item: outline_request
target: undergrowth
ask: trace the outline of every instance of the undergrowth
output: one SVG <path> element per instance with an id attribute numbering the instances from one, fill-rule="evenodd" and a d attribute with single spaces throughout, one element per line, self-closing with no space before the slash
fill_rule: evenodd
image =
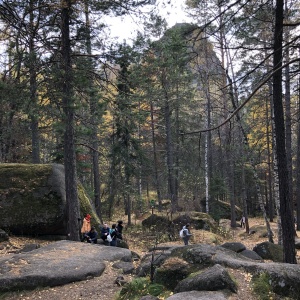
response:
<path id="1" fill-rule="evenodd" d="M 164 299 L 166 297 L 171 295 L 170 291 L 166 290 L 164 286 L 159 284 L 153 283 L 150 282 L 149 278 L 136 278 L 124 286 L 117 297 L 116 300 L 138 300 L 142 297 L 146 295 L 151 295 L 160 298 Z"/>

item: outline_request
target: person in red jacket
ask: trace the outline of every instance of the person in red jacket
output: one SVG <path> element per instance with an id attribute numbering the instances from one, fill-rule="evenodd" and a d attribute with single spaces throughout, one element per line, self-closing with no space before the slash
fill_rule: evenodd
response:
<path id="1" fill-rule="evenodd" d="M 81 241 L 84 241 L 86 239 L 86 235 L 91 231 L 91 224 L 90 222 L 91 218 L 90 214 L 87 214 L 83 220 L 83 224 L 81 230 L 82 238 L 81 236 Z"/>

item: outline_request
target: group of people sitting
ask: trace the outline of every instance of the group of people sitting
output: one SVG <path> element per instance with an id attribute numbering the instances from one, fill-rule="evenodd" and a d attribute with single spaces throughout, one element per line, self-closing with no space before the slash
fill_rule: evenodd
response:
<path id="1" fill-rule="evenodd" d="M 112 225 L 111 229 L 106 222 L 100 228 L 100 237 L 106 245 L 115 246 L 117 246 L 117 240 L 123 238 L 122 236 L 123 226 L 123 222 L 124 221 L 120 220 L 116 224 L 112 224 Z M 81 230 L 82 237 L 81 242 L 87 241 L 88 243 L 92 243 L 97 244 L 98 232 L 97 232 L 95 227 L 91 225 L 91 217 L 88 213 L 84 218 L 83 220 L 83 224 Z"/>

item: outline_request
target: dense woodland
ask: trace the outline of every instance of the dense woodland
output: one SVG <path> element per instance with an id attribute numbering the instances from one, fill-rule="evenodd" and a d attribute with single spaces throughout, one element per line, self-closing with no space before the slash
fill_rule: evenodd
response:
<path id="1" fill-rule="evenodd" d="M 2 0 L 0 4 L 0 39 L 1 43 L 0 80 L 0 163 L 63 163 L 66 171 L 66 191 L 71 239 L 78 240 L 78 226 L 79 208 L 76 182 L 80 179 L 89 193 L 101 220 L 112 217 L 115 209 L 124 209 L 130 225 L 132 213 L 139 214 L 154 199 L 161 210 L 169 200 L 171 212 L 182 210 L 196 210 L 212 213 L 218 220 L 218 202 L 228 202 L 231 207 L 231 226 L 236 226 L 235 204 L 242 208 L 245 216 L 263 215 L 269 231 L 269 241 L 274 240 L 269 224 L 276 217 L 279 228 L 279 243 L 284 244 L 285 262 L 296 263 L 294 246 L 294 216 L 298 217 L 296 229 L 300 230 L 300 108 L 299 39 L 300 3 L 294 0 L 258 1 L 241 0 L 233 1 L 213 1 L 185 0 L 186 8 L 192 20 L 191 24 L 177 24 L 169 29 L 166 20 L 157 13 L 155 0 L 77 0 Z M 143 29 L 128 43 L 115 41 L 110 38 L 108 26 L 104 20 L 113 16 L 121 17 L 128 14 L 133 16 Z"/>

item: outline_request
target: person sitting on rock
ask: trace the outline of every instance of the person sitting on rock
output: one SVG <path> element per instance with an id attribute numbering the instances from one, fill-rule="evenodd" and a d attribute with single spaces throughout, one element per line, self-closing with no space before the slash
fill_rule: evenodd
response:
<path id="1" fill-rule="evenodd" d="M 90 222 L 91 216 L 90 214 L 86 214 L 86 215 L 83 220 L 83 224 L 81 230 L 81 232 L 82 236 L 81 241 L 84 241 L 86 238 L 87 233 L 90 232 L 91 228 L 91 224 Z"/>
<path id="2" fill-rule="evenodd" d="M 119 234 L 116 227 L 116 224 L 112 224 L 112 227 L 110 231 L 110 234 L 112 238 L 112 241 L 110 242 L 110 246 L 115 246 L 117 245 L 117 241 L 118 235 Z"/>
<path id="3" fill-rule="evenodd" d="M 107 224 L 108 223 L 104 223 L 102 228 L 101 229 L 101 239 L 102 239 L 104 243 L 106 243 L 104 242 L 111 243 L 107 241 L 107 237 L 110 233 L 110 229 Z"/>
<path id="4" fill-rule="evenodd" d="M 122 232 L 124 227 L 123 225 L 123 221 L 121 220 L 120 219 L 117 223 L 116 229 L 117 229 L 118 234 L 117 238 L 122 239 L 123 239 Z"/>
<path id="5" fill-rule="evenodd" d="M 91 230 L 86 234 L 86 239 L 88 243 L 90 243 L 97 244 L 97 238 L 98 234 L 96 230 L 95 229 L 94 225 L 92 228 L 91 226 Z"/>

